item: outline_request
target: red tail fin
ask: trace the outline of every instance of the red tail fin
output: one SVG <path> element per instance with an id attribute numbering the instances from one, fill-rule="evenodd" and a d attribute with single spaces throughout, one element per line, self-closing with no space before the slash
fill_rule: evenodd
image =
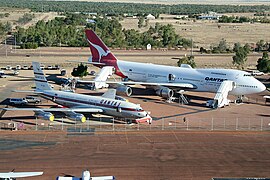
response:
<path id="1" fill-rule="evenodd" d="M 87 36 L 87 40 L 90 46 L 90 48 L 92 55 L 92 62 L 103 62 L 105 63 L 109 61 L 117 61 L 117 58 L 111 53 L 109 49 L 95 33 L 94 31 L 90 30 L 85 30 L 86 36 Z"/>

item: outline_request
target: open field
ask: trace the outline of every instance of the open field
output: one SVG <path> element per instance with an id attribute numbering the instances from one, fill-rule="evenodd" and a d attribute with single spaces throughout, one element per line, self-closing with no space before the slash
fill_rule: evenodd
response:
<path id="1" fill-rule="evenodd" d="M 24 14 L 29 13 L 34 14 L 35 16 L 31 21 L 23 25 L 22 26 L 22 27 L 27 28 L 35 24 L 40 20 L 44 20 L 46 22 L 53 19 L 58 16 L 59 16 L 58 14 L 54 12 L 44 13 L 34 13 L 27 9 L 23 9 L 7 8 L 0 7 L 0 11 L 2 14 L 7 13 L 11 14 L 9 16 L 9 17 L 0 18 L 0 22 L 3 23 L 10 22 L 14 28 L 18 25 L 19 25 L 17 21 L 18 21 L 19 18 L 23 17 Z"/>
<path id="2" fill-rule="evenodd" d="M 149 25 L 148 27 L 146 27 L 139 29 L 137 25 L 138 25 L 138 19 L 126 18 L 121 23 L 125 29 L 135 29 L 141 31 L 139 32 L 148 31 L 150 25 L 151 26 L 155 27 L 155 23 L 159 23 L 163 25 L 169 24 L 173 25 L 175 29 L 177 34 L 178 34 L 182 37 L 189 39 L 193 39 L 194 45 L 199 47 L 210 48 L 210 46 L 217 46 L 221 39 L 225 39 L 232 49 L 234 43 L 239 42 L 242 44 L 249 43 L 256 43 L 261 40 L 270 41 L 270 39 L 267 35 L 270 28 L 270 24 L 266 24 L 256 23 L 252 24 L 248 23 L 218 23 L 217 21 L 203 20 L 196 20 L 195 22 L 192 20 L 179 20 L 173 19 L 173 15 L 159 15 L 165 19 L 149 20 Z M 247 16 L 251 16 L 248 13 Z"/>
<path id="3" fill-rule="evenodd" d="M 223 5 L 245 5 L 255 5 L 270 4 L 270 2 L 265 0 L 251 0 L 253 1 L 247 0 L 225 0 L 221 1 L 209 0 L 200 0 L 202 1 L 194 0 L 134 0 L 106 0 L 106 2 L 113 2 L 132 3 L 138 3 L 157 4 L 166 4 L 170 5 L 175 4 L 204 4 Z M 104 2 L 104 0 L 74 0 L 77 1 L 83 1 L 100 2 Z"/>

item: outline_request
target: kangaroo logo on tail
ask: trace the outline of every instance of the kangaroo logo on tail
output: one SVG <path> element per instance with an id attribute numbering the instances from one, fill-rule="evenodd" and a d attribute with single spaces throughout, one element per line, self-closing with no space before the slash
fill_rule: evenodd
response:
<path id="1" fill-rule="evenodd" d="M 93 43 L 89 40 L 87 38 L 88 43 L 91 45 L 98 51 L 99 57 L 98 61 L 100 62 L 100 61 L 103 56 L 107 56 L 110 52 L 110 50 L 104 51 L 105 50 L 101 47 Z"/>
<path id="2" fill-rule="evenodd" d="M 86 39 L 90 46 L 90 48 L 92 56 L 92 62 L 99 62 L 105 63 L 109 61 L 111 62 L 114 61 L 116 62 L 117 60 L 117 58 L 113 55 L 109 49 L 100 38 L 96 35 L 94 31 L 90 30 L 85 30 L 86 36 L 87 37 Z"/>

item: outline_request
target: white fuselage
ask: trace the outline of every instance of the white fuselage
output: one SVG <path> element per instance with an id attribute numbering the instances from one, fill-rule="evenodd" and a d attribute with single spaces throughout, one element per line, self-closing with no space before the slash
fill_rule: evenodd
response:
<path id="1" fill-rule="evenodd" d="M 58 91 L 52 90 L 44 90 L 46 91 L 42 91 L 41 96 L 54 102 L 61 105 L 72 108 L 95 108 L 102 109 L 104 114 L 111 116 L 125 118 L 140 118 L 145 117 L 147 116 L 147 112 L 143 110 L 140 106 L 140 105 L 132 103 L 119 100 L 112 99 L 101 97 L 103 96 L 94 96 L 78 94 L 67 92 Z"/>
<path id="2" fill-rule="evenodd" d="M 117 65 L 120 71 L 132 81 L 146 82 L 167 83 L 188 83 L 193 84 L 196 88 L 192 91 L 213 92 L 217 92 L 220 85 L 224 80 L 228 80 L 232 81 L 236 83 L 236 88 L 232 90 L 229 94 L 236 95 L 243 95 L 257 93 L 261 92 L 265 90 L 265 86 L 261 82 L 254 78 L 251 74 L 244 71 L 229 69 L 198 69 L 179 67 L 152 64 L 148 63 L 142 63 L 122 61 L 118 60 Z M 179 91 L 182 88 L 178 88 Z M 170 79 L 170 77 L 174 77 Z M 177 90 L 177 88 L 174 89 Z"/>

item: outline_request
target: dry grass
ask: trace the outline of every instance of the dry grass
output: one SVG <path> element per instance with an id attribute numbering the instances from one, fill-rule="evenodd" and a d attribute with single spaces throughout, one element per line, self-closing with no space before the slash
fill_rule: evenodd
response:
<path id="1" fill-rule="evenodd" d="M 14 29 L 18 24 L 17 22 L 20 17 L 21 17 L 26 13 L 31 13 L 35 15 L 35 18 L 34 18 L 28 23 L 22 26 L 25 28 L 27 28 L 33 25 L 40 20 L 44 20 L 45 22 L 53 19 L 58 16 L 59 16 L 56 12 L 42 13 L 32 13 L 29 9 L 25 9 L 7 8 L 0 8 L 0 12 L 3 13 L 9 13 L 10 15 L 9 17 L 1 18 L 0 17 L 0 22 L 3 23 L 10 22 L 13 26 Z"/>
<path id="2" fill-rule="evenodd" d="M 232 5 L 257 5 L 266 4 L 270 4 L 270 2 L 265 1 L 261 0 L 255 0 L 251 1 L 247 0 L 225 0 L 221 1 L 213 0 L 205 0 L 201 1 L 195 0 L 157 0 L 106 0 L 106 2 L 113 2 L 130 3 L 136 3 L 155 4 L 165 4 L 169 5 L 174 4 L 206 4 L 223 5 L 227 4 Z M 97 2 L 105 2 L 104 0 L 72 0 L 75 1 L 80 1 Z"/>
<path id="3" fill-rule="evenodd" d="M 148 30 L 149 27 L 150 26 L 155 26 L 155 23 L 159 23 L 163 25 L 171 24 L 175 27 L 176 33 L 185 38 L 193 39 L 195 45 L 199 47 L 204 46 L 202 47 L 208 48 L 211 46 L 216 46 L 223 37 L 231 47 L 234 43 L 239 42 L 242 44 L 249 43 L 255 43 L 262 39 L 266 41 L 270 41 L 270 36 L 268 36 L 268 31 L 270 28 L 270 24 L 266 24 L 256 23 L 253 24 L 245 23 L 240 24 L 236 23 L 217 23 L 216 21 L 200 20 L 192 21 L 194 20 L 180 20 L 172 19 L 172 16 L 168 17 L 168 16 L 161 15 L 164 19 L 149 20 L 149 26 L 143 28 L 139 29 L 137 25 L 138 23 L 138 19 L 124 19 L 121 23 L 125 29 L 135 29 L 141 32 Z"/>

